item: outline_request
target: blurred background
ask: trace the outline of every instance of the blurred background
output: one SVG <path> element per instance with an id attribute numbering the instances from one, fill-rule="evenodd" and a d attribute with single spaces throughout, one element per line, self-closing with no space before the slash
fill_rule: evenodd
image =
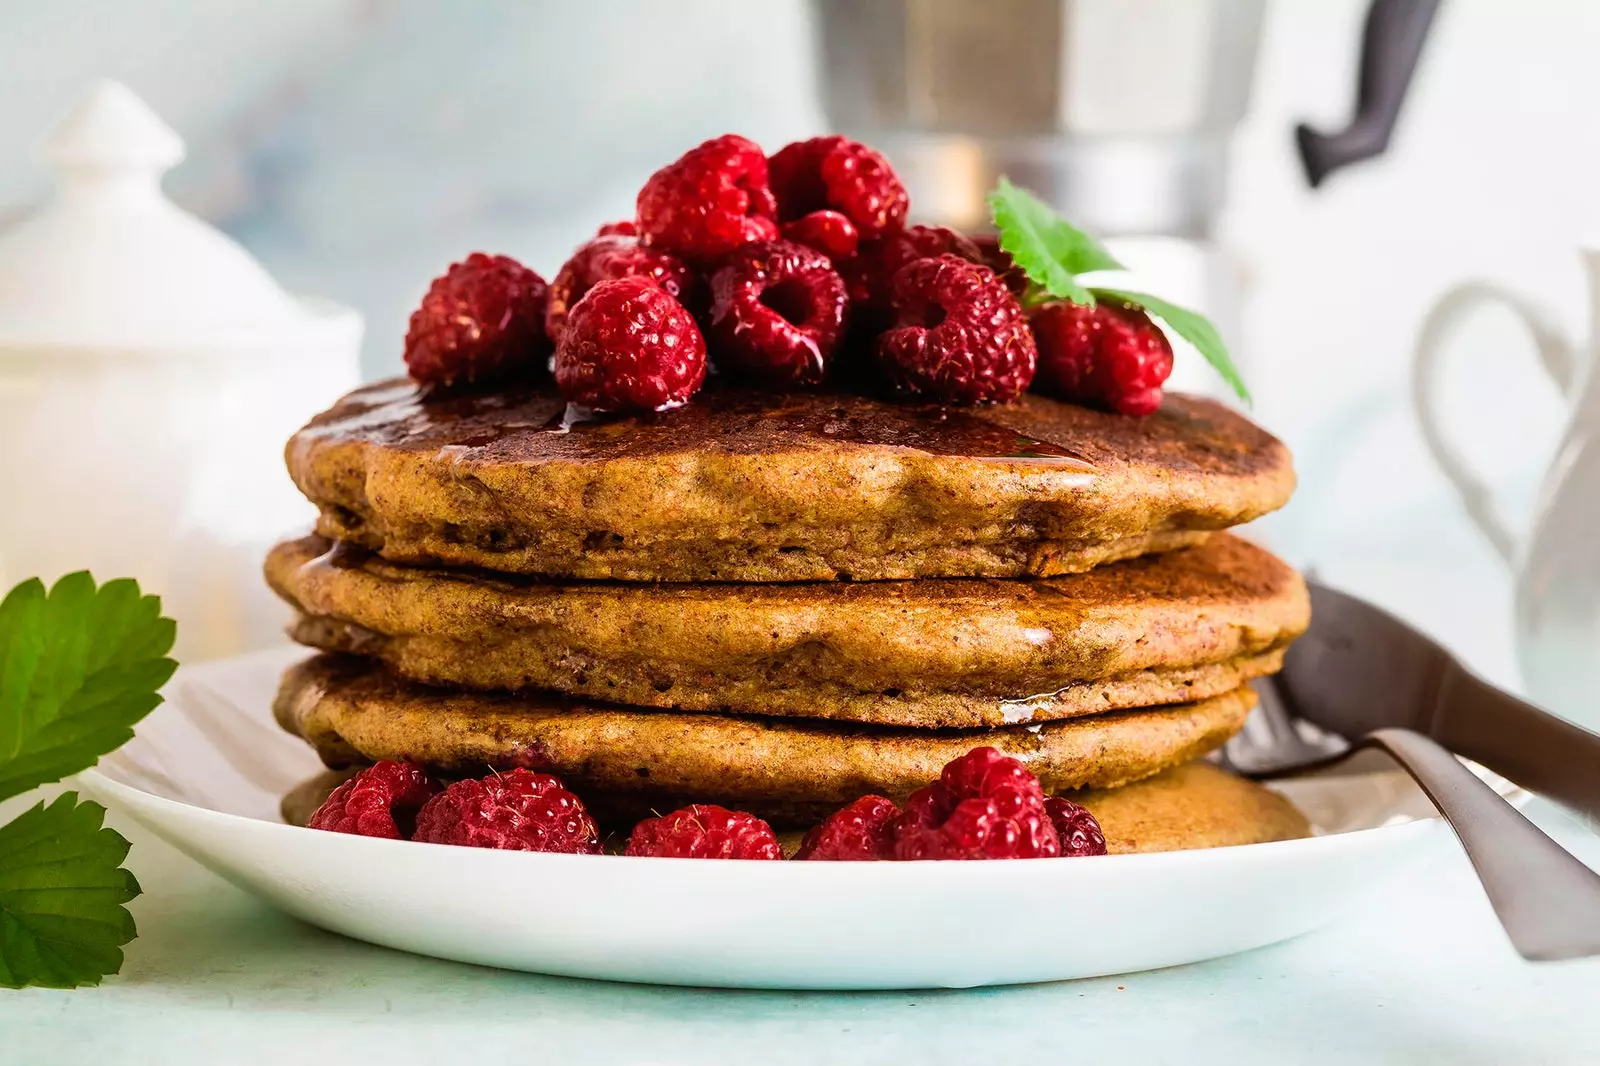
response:
<path id="1" fill-rule="evenodd" d="M 1293 561 L 1393 605 L 1506 675 L 1511 585 L 1426 451 L 1410 410 L 1410 356 L 1424 312 L 1441 292 L 1464 277 L 1493 277 L 1538 297 L 1573 334 L 1585 335 L 1589 299 L 1576 251 L 1600 221 L 1600 126 L 1590 114 L 1600 95 L 1600 6 L 1583 0 L 1442 0 L 1386 152 L 1308 185 L 1293 133 L 1299 121 L 1333 132 L 1351 119 L 1367 0 L 1082 0 L 1043 43 L 1072 58 L 1058 82 L 1087 144 L 1108 153 L 1095 181 L 1113 190 L 1100 226 L 1153 288 L 1208 307 L 1228 334 L 1256 396 L 1255 415 L 1295 448 L 1303 487 L 1294 504 L 1260 531 Z M 359 372 L 369 379 L 398 372 L 405 319 L 432 277 L 475 248 L 514 255 L 550 276 L 599 221 L 627 216 L 644 177 L 700 139 L 735 130 L 775 148 L 838 124 L 844 75 L 818 58 L 819 26 L 865 49 L 890 3 L 761 2 L 301 0 L 271 2 L 61 0 L 0 6 L 0 233 L 48 197 L 53 179 L 33 148 L 98 78 L 122 80 L 186 139 L 189 156 L 164 181 L 170 197 L 243 243 L 286 288 L 354 306 L 367 319 Z M 1443 419 L 1518 522 L 1525 522 L 1567 416 L 1516 321 L 1491 310 L 1450 346 Z M 1139 233 L 1140 182 L 1172 179 L 1200 199 Z M 1152 131 L 1174 133 L 1188 171 L 1160 178 L 1122 149 Z M 1197 355 L 1180 350 L 1178 380 L 1187 387 L 1215 387 Z M 956 70 L 933 95 L 966 90 L 977 75 Z M 913 188 L 913 215 L 944 203 Z M 306 390 L 303 416 L 330 399 Z M 1215 132 L 1225 174 L 1207 156 Z M 1148 198 L 1168 205 L 1174 190 L 1159 186 Z M 991 13 L 1020 0 L 967 5 Z M 897 163 L 912 149 L 881 144 Z M 1239 123 L 1211 120 L 1237 105 Z M 1463 613 L 1494 620 L 1469 629 Z M 940 86 L 940 68 L 916 75 Z M 1012 92 L 1001 76 L 985 91 Z"/>

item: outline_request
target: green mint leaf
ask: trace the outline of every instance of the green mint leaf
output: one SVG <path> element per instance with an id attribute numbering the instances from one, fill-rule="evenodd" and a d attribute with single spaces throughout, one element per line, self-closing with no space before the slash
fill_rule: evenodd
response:
<path id="1" fill-rule="evenodd" d="M 1092 292 L 1077 281 L 1076 275 L 1089 272 L 1126 269 L 1098 240 L 1061 218 L 1051 207 L 1026 190 L 1001 177 L 997 186 L 987 197 L 1000 246 L 1025 273 L 1032 282 L 1050 294 L 1076 303 L 1093 305 Z"/>
<path id="2" fill-rule="evenodd" d="M 1148 294 L 1101 287 L 1091 290 L 1098 296 L 1117 300 L 1140 307 L 1165 322 L 1186 341 L 1196 348 L 1245 403 L 1253 402 L 1250 393 L 1227 351 L 1223 340 L 1213 325 L 1203 316 Z"/>
<path id="3" fill-rule="evenodd" d="M 75 794 L 65 792 L 47 807 L 42 801 L 0 829 L 0 987 L 15 988 L 30 986 L 65 988 L 99 984 L 102 976 L 119 972 L 123 959 L 121 947 L 135 937 L 134 919 L 122 905 L 140 894 L 135 876 L 119 867 L 130 846 L 116 831 L 103 827 L 104 808 L 93 802 L 78 803 Z"/>
<path id="4" fill-rule="evenodd" d="M 112 580 L 98 587 L 86 571 L 63 576 L 47 593 L 37 578 L 21 583 L 0 602 L 0 800 L 87 768 L 132 737 L 132 726 L 162 701 L 156 691 L 170 678 L 176 664 L 166 656 L 174 643 L 175 623 L 161 616 L 159 598 L 143 595 L 132 579 Z"/>

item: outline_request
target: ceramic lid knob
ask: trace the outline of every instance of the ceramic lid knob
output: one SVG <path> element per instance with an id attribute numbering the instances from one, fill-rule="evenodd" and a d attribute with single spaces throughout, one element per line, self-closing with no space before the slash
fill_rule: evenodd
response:
<path id="1" fill-rule="evenodd" d="M 332 324 L 343 338 L 359 333 L 359 318 L 345 309 L 298 300 L 286 292 L 244 248 L 214 228 L 170 203 L 160 190 L 161 174 L 183 158 L 184 144 L 165 123 L 125 86 L 109 81 L 95 87 L 45 142 L 43 155 L 57 169 L 58 194 L 36 214 L 0 236 L 0 355 L 9 350 L 70 352 L 76 350 L 193 354 L 246 349 L 303 347 Z"/>

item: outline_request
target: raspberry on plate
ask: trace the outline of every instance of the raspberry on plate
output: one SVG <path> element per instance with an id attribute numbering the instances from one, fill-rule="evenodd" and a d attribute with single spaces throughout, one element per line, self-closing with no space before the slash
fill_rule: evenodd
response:
<path id="1" fill-rule="evenodd" d="M 894 802 L 882 796 L 870 795 L 861 798 L 831 815 L 823 822 L 808 832 L 794 858 L 798 860 L 827 861 L 867 861 L 893 858 L 893 825 L 902 813 Z"/>
<path id="2" fill-rule="evenodd" d="M 845 286 L 826 254 L 785 240 L 748 244 L 734 253 L 713 275 L 709 343 L 719 369 L 735 370 L 739 375 L 775 385 L 811 385 L 821 383 L 845 328 L 847 305 Z"/>
<path id="3" fill-rule="evenodd" d="M 623 277 L 638 276 L 650 279 L 672 296 L 687 305 L 689 292 L 696 278 L 686 263 L 672 255 L 643 245 L 633 236 L 603 234 L 588 241 L 577 249 L 551 282 L 545 314 L 545 331 L 552 341 L 559 342 L 572 307 L 598 282 Z"/>
<path id="4" fill-rule="evenodd" d="M 1037 391 L 1135 416 L 1152 415 L 1162 404 L 1162 387 L 1173 369 L 1173 353 L 1167 337 L 1142 309 L 1102 297 L 1094 307 L 1064 301 L 1045 304 L 1031 311 L 1030 324 L 1038 346 L 1039 362 L 1035 383 Z"/>
<path id="5" fill-rule="evenodd" d="M 699 264 L 717 260 L 744 243 L 777 238 L 776 205 L 769 184 L 768 163 L 759 146 L 740 135 L 729 134 L 704 142 L 650 177 L 637 197 L 637 225 L 646 244 Z"/>
<path id="6" fill-rule="evenodd" d="M 1061 797 L 1050 797 L 1045 802 L 1045 811 L 1057 833 L 1061 857 L 1076 857 L 1107 854 L 1107 843 L 1101 827 L 1094 815 L 1085 807 Z"/>
<path id="7" fill-rule="evenodd" d="M 556 777 L 519 768 L 474 780 L 457 781 L 427 802 L 418 813 L 414 841 L 509 850 L 596 854 L 600 851 L 598 828 L 580 800 Z"/>
<path id="8" fill-rule="evenodd" d="M 894 828 L 893 857 L 902 860 L 933 859 L 1009 859 L 1054 857 L 1060 854 L 1060 841 L 1045 808 L 1045 794 L 1037 778 L 1016 759 L 1005 756 L 992 747 L 978 747 L 947 765 L 938 780 L 912 794 Z"/>
<path id="9" fill-rule="evenodd" d="M 603 412 L 662 410 L 684 404 L 702 386 L 706 371 L 705 342 L 691 314 L 679 302 L 648 277 L 632 276 L 599 282 L 571 309 L 556 352 L 554 370 L 557 385 L 567 402 Z"/>
<path id="10" fill-rule="evenodd" d="M 985 262 L 980 249 L 968 238 L 945 227 L 913 225 L 872 242 L 864 243 L 855 257 L 839 264 L 840 273 L 846 280 L 853 308 L 887 312 L 891 305 L 893 276 L 906 264 L 916 259 L 949 254 L 977 263 Z"/>
<path id="11" fill-rule="evenodd" d="M 912 261 L 899 270 L 892 283 L 895 326 L 878 338 L 879 363 L 893 384 L 908 393 L 951 404 L 1009 402 L 1024 392 L 1033 378 L 1037 356 L 1033 338 L 1018 301 L 989 268 L 949 254 Z"/>
<path id="12" fill-rule="evenodd" d="M 410 838 L 419 810 L 441 787 L 421 768 L 411 763 L 384 760 L 364 769 L 338 786 L 312 815 L 308 823 L 309 828 L 357 835 L 395 839 Z"/>
<path id="13" fill-rule="evenodd" d="M 634 827 L 625 850 L 625 855 L 636 856 L 716 859 L 776 860 L 783 857 L 773 830 L 767 822 L 748 813 L 732 811 L 716 805 L 696 804 L 659 817 L 643 820 Z"/>
<path id="14" fill-rule="evenodd" d="M 508 257 L 474 253 L 433 281 L 418 308 L 410 318 L 403 356 L 411 377 L 419 383 L 447 387 L 462 383 L 491 382 L 520 376 L 543 378 L 551 346 L 544 329 L 547 284 L 539 274 Z"/>
<path id="15" fill-rule="evenodd" d="M 777 200 L 779 220 L 792 222 L 818 211 L 837 211 L 852 223 L 862 239 L 874 239 L 903 226 L 909 206 L 908 192 L 886 159 L 869 147 L 841 136 L 827 136 L 791 143 L 770 158 L 769 165 L 772 189 Z"/>
<path id="16" fill-rule="evenodd" d="M 849 259 L 858 253 L 860 242 L 859 231 L 855 225 L 840 212 L 831 210 L 818 210 L 794 220 L 779 224 L 783 239 L 812 248 L 826 255 L 836 263 Z"/>

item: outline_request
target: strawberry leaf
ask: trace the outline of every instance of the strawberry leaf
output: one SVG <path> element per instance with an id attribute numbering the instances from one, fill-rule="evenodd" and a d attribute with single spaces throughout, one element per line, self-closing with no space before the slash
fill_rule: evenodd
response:
<path id="1" fill-rule="evenodd" d="M 1095 271 L 1124 270 L 1124 266 L 1094 237 L 1068 223 L 1037 197 L 1002 177 L 988 199 L 1000 246 L 1025 273 L 1031 282 L 1053 296 L 1088 305 L 1095 303 L 1092 292 L 1078 281 L 1076 275 Z"/>
<path id="2" fill-rule="evenodd" d="M 98 984 L 104 975 L 118 973 L 124 958 L 120 947 L 135 938 L 134 920 L 123 905 L 141 892 L 134 875 L 119 867 L 129 848 L 128 842 L 112 829 L 102 828 L 104 808 L 90 801 L 78 803 L 75 794 L 64 793 L 48 806 L 41 802 L 0 829 L 0 987 L 17 988 L 28 986 L 67 988 Z"/>
<path id="3" fill-rule="evenodd" d="M 159 598 L 142 594 L 132 579 L 113 580 L 97 587 L 86 571 L 63 576 L 48 592 L 36 578 L 18 585 L 0 603 L 0 800 L 87 768 L 132 737 L 132 726 L 162 701 L 157 691 L 172 674 L 176 664 L 166 656 L 176 635 L 174 621 L 161 617 Z"/>
<path id="4" fill-rule="evenodd" d="M 1096 296 L 1117 300 L 1140 307 L 1163 321 L 1199 352 L 1231 387 L 1241 400 L 1249 404 L 1252 398 L 1215 327 L 1203 316 L 1148 294 L 1102 287 L 1097 287 L 1091 290 Z"/>

